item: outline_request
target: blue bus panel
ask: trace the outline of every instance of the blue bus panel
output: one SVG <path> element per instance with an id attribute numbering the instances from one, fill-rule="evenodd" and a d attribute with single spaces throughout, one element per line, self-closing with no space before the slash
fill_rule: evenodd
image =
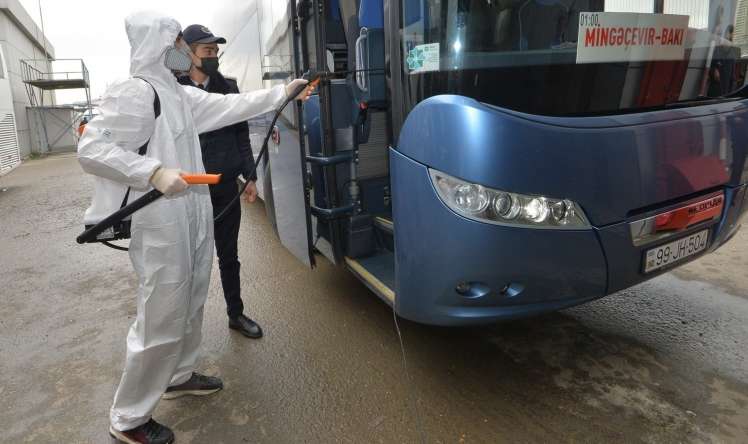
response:
<path id="1" fill-rule="evenodd" d="M 390 155 L 396 262 L 396 306 L 400 315 L 420 322 L 447 325 L 461 325 L 523 317 L 582 303 L 642 282 L 672 268 L 643 273 L 643 255 L 658 243 L 634 244 L 629 224 L 682 206 L 705 196 L 720 192 L 724 197 L 722 216 L 679 232 L 667 241 L 708 229 L 711 252 L 733 235 L 746 211 L 746 152 L 748 133 L 745 128 L 748 109 L 742 101 L 638 114 L 581 118 L 537 117 L 506 111 L 460 96 L 438 96 L 423 101 L 410 114 Z M 482 223 L 458 215 L 444 203 L 432 183 L 429 168 L 472 183 L 509 192 L 571 200 L 579 204 L 592 225 L 588 229 L 566 230 L 523 228 Z"/>

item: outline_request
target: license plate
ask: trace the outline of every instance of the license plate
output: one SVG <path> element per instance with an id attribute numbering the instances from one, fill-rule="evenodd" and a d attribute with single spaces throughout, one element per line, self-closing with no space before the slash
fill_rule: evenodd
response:
<path id="1" fill-rule="evenodd" d="M 652 249 L 647 251 L 645 257 L 644 272 L 648 273 L 656 270 L 676 263 L 705 250 L 708 244 L 709 229 L 703 231 L 684 237 Z"/>

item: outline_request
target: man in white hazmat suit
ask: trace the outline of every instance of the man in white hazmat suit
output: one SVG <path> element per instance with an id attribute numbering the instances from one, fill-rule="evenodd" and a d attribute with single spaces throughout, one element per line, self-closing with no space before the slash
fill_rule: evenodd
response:
<path id="1" fill-rule="evenodd" d="M 298 78 L 286 86 L 234 95 L 209 94 L 197 88 L 179 86 L 171 70 L 186 70 L 195 59 L 181 38 L 181 27 L 177 21 L 154 12 L 139 12 L 126 18 L 126 29 L 131 47 L 131 78 L 110 87 L 102 98 L 98 115 L 88 125 L 79 143 L 79 161 L 85 171 L 97 176 L 94 201 L 86 213 L 87 218 L 107 216 L 113 203 L 121 202 L 128 186 L 131 202 L 153 187 L 166 195 L 132 216 L 130 257 L 138 278 L 137 316 L 128 333 L 126 365 L 110 413 L 110 433 L 121 442 L 157 444 L 174 442 L 172 430 L 154 421 L 151 416 L 160 398 L 214 393 L 222 388 L 221 380 L 194 373 L 201 337 L 203 306 L 206 300 L 213 258 L 213 214 L 208 186 L 188 186 L 179 173 L 204 173 L 198 134 L 227 126 L 274 110 L 284 102 L 291 91 L 297 91 L 307 82 Z M 311 88 L 307 88 L 296 98 L 307 99 Z M 137 150 L 147 142 L 147 152 L 141 156 Z M 155 103 L 160 103 L 160 115 L 156 118 Z"/>

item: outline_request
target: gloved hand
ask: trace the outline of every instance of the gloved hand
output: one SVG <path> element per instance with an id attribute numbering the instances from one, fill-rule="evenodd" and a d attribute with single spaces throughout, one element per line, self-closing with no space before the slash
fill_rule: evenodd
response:
<path id="1" fill-rule="evenodd" d="M 161 192 L 166 196 L 174 195 L 183 191 L 189 186 L 185 180 L 181 176 L 181 171 L 178 169 L 171 169 L 160 167 L 156 171 L 151 177 L 150 182 L 154 187 L 156 189 Z"/>
<path id="2" fill-rule="evenodd" d="M 309 83 L 306 79 L 295 79 L 286 85 L 286 94 L 288 98 L 300 87 Z M 311 94 L 315 87 L 311 86 L 304 89 L 298 94 L 294 98 L 294 100 L 308 100 Z"/>

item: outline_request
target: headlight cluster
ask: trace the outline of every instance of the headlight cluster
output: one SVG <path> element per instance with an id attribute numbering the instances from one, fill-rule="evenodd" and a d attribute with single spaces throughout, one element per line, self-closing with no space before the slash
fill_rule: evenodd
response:
<path id="1" fill-rule="evenodd" d="M 589 228 L 590 224 L 578 204 L 566 199 L 561 200 L 540 196 L 531 196 L 491 189 L 480 185 L 466 182 L 435 170 L 430 170 L 431 179 L 442 201 L 455 212 L 468 218 L 478 221 L 502 225 L 523 226 L 536 228 L 559 229 L 576 229 Z"/>

